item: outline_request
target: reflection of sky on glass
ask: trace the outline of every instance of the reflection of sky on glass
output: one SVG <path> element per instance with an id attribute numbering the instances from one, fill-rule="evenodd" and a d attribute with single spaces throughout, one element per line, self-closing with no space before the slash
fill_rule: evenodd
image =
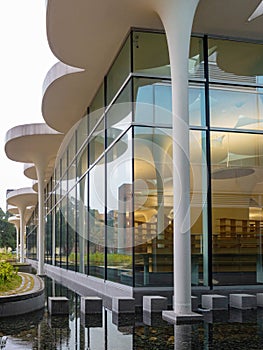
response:
<path id="1" fill-rule="evenodd" d="M 262 85 L 263 85 L 263 76 L 261 75 L 262 76 L 257 76 L 257 84 Z M 261 88 L 260 90 L 262 90 Z"/>
<path id="2" fill-rule="evenodd" d="M 172 94 L 171 85 L 167 83 L 154 83 L 156 84 L 147 85 L 140 87 L 138 90 L 136 101 L 135 120 L 147 123 L 165 124 L 171 126 L 172 124 Z M 203 125 L 205 122 L 205 106 L 204 102 L 205 97 L 203 88 L 199 86 L 191 86 L 189 89 L 189 113 L 190 125 Z M 165 113 L 166 110 L 170 113 Z"/>
<path id="3" fill-rule="evenodd" d="M 200 126 L 201 125 L 205 125 L 205 93 L 204 88 L 203 88 L 199 86 L 191 86 L 189 89 L 189 121 L 190 125 L 196 125 Z"/>
<path id="4" fill-rule="evenodd" d="M 239 91 L 230 91 L 215 89 L 210 89 L 210 100 L 211 126 L 235 128 L 256 129 L 262 128 L 262 98 L 263 96 L 256 93 L 252 93 Z"/>
<path id="5" fill-rule="evenodd" d="M 172 100 L 171 93 L 171 87 L 170 83 L 156 83 L 147 85 L 138 88 L 136 99 L 135 120 L 140 121 L 144 123 L 158 123 L 167 125 L 171 125 L 172 121 L 171 120 Z M 169 113 L 165 113 L 166 110 Z"/>

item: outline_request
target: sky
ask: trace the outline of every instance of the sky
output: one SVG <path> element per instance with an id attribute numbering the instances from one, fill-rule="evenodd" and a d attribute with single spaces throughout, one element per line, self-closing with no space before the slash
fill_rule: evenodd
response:
<path id="1" fill-rule="evenodd" d="M 0 81 L 0 118 L 1 122 L 0 133 L 0 206 L 5 212 L 6 206 L 6 190 L 32 186 L 32 181 L 24 176 L 23 171 L 23 164 L 9 160 L 6 155 L 4 149 L 6 132 L 13 127 L 24 124 L 44 122 L 41 111 L 42 91 L 42 84 L 49 69 L 58 61 L 53 55 L 48 45 L 46 34 L 46 0 L 9 0 L 1 2 L 0 21 L 1 54 L 0 59 L 1 70 Z"/>

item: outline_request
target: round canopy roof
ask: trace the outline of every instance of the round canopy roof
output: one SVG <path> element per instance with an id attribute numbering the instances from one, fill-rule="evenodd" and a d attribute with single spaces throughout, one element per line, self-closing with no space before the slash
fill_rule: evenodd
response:
<path id="1" fill-rule="evenodd" d="M 7 203 L 10 205 L 15 206 L 21 209 L 26 209 L 26 207 L 36 205 L 38 196 L 36 192 L 31 188 L 27 187 L 28 188 L 23 188 L 11 191 L 7 194 Z"/>
<path id="2" fill-rule="evenodd" d="M 64 135 L 55 131 L 45 124 L 28 124 L 15 127 L 9 130 L 6 135 L 5 152 L 9 159 L 20 162 L 29 163 L 33 163 L 38 165 L 43 164 L 47 166 L 51 159 L 55 158 L 60 145 L 64 137 Z"/>

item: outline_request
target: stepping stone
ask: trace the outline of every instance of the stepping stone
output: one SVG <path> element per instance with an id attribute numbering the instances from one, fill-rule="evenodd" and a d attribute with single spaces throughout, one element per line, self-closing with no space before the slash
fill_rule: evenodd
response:
<path id="1" fill-rule="evenodd" d="M 69 299 L 65 297 L 48 297 L 48 310 L 51 315 L 68 315 L 69 313 Z"/>
<path id="2" fill-rule="evenodd" d="M 102 313 L 102 299 L 98 297 L 94 296 L 87 296 L 85 297 L 81 297 L 81 312 L 85 314 L 95 314 Z"/>
<path id="3" fill-rule="evenodd" d="M 226 296 L 215 294 L 209 294 L 205 295 L 202 295 L 202 308 L 206 309 L 215 310 L 224 310 L 228 309 L 228 299 Z"/>
<path id="4" fill-rule="evenodd" d="M 143 296 L 143 310 L 149 312 L 160 312 L 167 309 L 167 299 L 166 297 L 158 296 Z"/>
<path id="5" fill-rule="evenodd" d="M 112 302 L 112 311 L 118 313 L 134 313 L 135 311 L 135 299 L 130 297 L 113 297 Z"/>
<path id="6" fill-rule="evenodd" d="M 231 307 L 244 310 L 247 309 L 252 309 L 257 307 L 257 298 L 255 295 L 247 294 L 230 294 L 230 307 Z"/>
<path id="7" fill-rule="evenodd" d="M 257 300 L 257 306 L 259 307 L 263 307 L 263 293 L 258 293 L 256 294 Z"/>

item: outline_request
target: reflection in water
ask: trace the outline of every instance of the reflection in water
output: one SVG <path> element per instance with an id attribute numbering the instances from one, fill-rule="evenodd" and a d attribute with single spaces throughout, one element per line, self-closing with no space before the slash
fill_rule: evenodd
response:
<path id="1" fill-rule="evenodd" d="M 44 310 L 18 317 L 0 319 L 0 337 L 8 336 L 6 346 L 2 349 L 9 350 L 25 350 L 29 349 L 40 350 L 67 350 L 149 350 L 157 350 L 222 349 L 240 350 L 245 349 L 263 349 L 263 308 L 251 311 L 247 311 L 232 309 L 222 312 L 205 312 L 203 322 L 192 324 L 171 325 L 161 319 L 161 314 L 137 313 L 133 315 L 115 314 L 104 308 L 102 315 L 92 315 L 86 316 L 81 314 L 79 306 L 80 302 L 80 297 L 74 293 L 58 284 L 52 285 L 51 281 L 47 278 L 46 297 L 53 295 L 69 297 L 70 303 L 70 316 L 51 316 Z"/>

